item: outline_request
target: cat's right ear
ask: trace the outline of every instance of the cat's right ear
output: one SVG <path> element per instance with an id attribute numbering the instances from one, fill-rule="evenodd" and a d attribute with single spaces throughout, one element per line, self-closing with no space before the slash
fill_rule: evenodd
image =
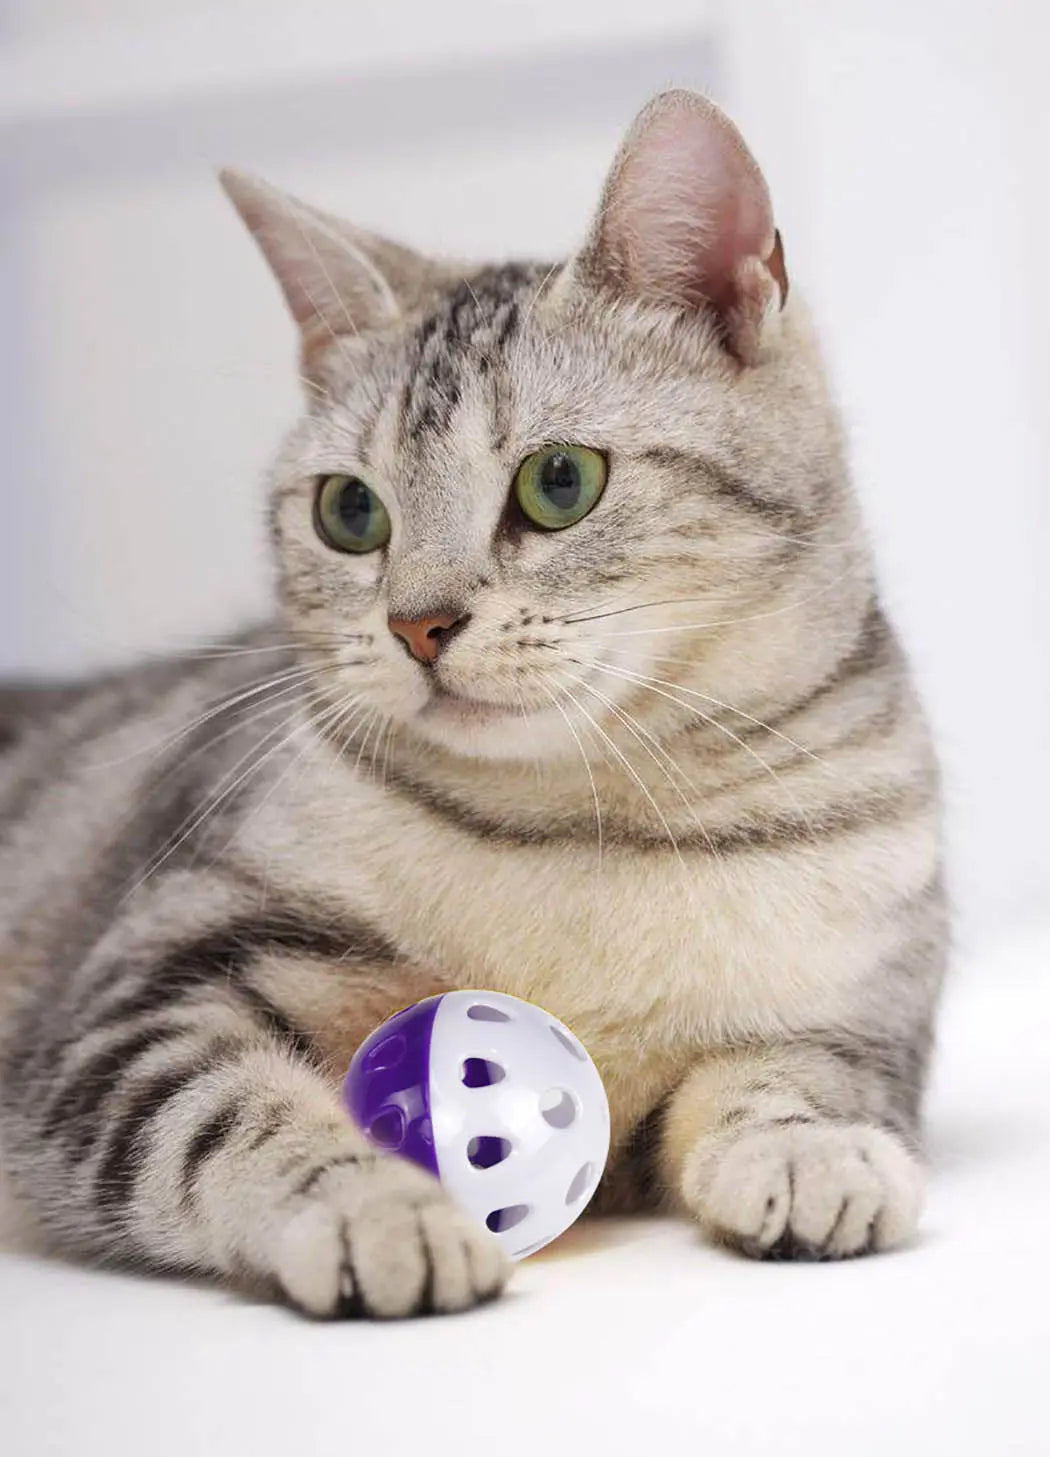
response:
<path id="1" fill-rule="evenodd" d="M 259 178 L 227 167 L 219 173 L 222 185 L 269 263 L 301 332 L 304 368 L 336 338 L 360 334 L 393 324 L 425 288 L 427 273 L 426 261 L 408 249 L 361 230 L 304 203 Z"/>
<path id="2" fill-rule="evenodd" d="M 761 352 L 764 337 L 787 299 L 788 283 L 780 237 L 776 229 L 768 190 L 760 169 L 733 123 L 708 98 L 686 91 L 671 91 L 655 97 L 635 119 L 610 173 L 591 235 L 576 262 L 576 277 L 602 289 L 709 314 L 717 321 L 725 345 L 744 362 L 753 362 Z"/>

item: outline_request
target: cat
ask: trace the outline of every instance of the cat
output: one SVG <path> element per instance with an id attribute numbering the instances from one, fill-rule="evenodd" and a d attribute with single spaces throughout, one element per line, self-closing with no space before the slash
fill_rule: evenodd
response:
<path id="1" fill-rule="evenodd" d="M 701 95 L 673 90 L 652 99 L 628 131 L 581 249 L 565 263 L 477 266 L 433 261 L 320 212 L 245 174 L 224 173 L 225 189 L 265 255 L 299 327 L 306 409 L 275 460 L 269 500 L 280 609 L 274 623 L 197 654 L 66 687 L 10 686 L 0 697 L 0 983 L 4 987 L 1 1137 L 14 1200 L 53 1247 L 97 1260 L 215 1276 L 322 1318 L 456 1311 L 495 1296 L 507 1279 L 508 1261 L 421 1169 L 371 1148 L 340 1108 L 337 1083 L 355 1046 L 385 1015 L 448 987 L 495 988 L 539 1003 L 573 1027 L 595 1058 L 610 1096 L 613 1145 L 598 1208 L 678 1210 L 715 1241 L 760 1258 L 838 1258 L 885 1250 L 912 1237 L 921 1200 L 920 1103 L 947 943 L 937 764 L 903 653 L 884 614 L 813 330 L 789 280 L 764 178 L 730 119 Z"/>

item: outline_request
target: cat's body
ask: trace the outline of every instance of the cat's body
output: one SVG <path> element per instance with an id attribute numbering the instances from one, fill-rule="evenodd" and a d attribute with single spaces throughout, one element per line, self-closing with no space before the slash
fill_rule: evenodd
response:
<path id="1" fill-rule="evenodd" d="M 4 1154 L 21 1198 L 60 1242 L 91 1254 L 275 1283 L 291 1301 L 317 1313 L 457 1308 L 499 1286 L 502 1262 L 421 1173 L 370 1152 L 338 1112 L 335 1084 L 358 1040 L 388 1013 L 443 986 L 492 987 L 540 1002 L 572 1026 L 595 1056 L 610 1095 L 614 1146 L 600 1203 L 689 1209 L 712 1232 L 756 1253 L 850 1254 L 899 1242 L 915 1223 L 917 1113 L 945 944 L 935 764 L 901 653 L 882 615 L 809 325 L 786 285 L 750 164 L 736 177 L 764 241 L 709 263 L 704 307 L 686 294 L 679 247 L 648 258 L 628 222 L 649 146 L 698 156 L 736 142 L 717 113 L 691 98 L 654 102 L 622 154 L 589 248 L 568 268 L 438 269 L 237 180 L 230 187 L 273 262 L 301 326 L 314 403 L 277 463 L 273 495 L 283 621 L 213 654 L 57 695 L 0 695 L 0 985 L 5 993 Z M 516 468 L 550 441 L 581 441 L 608 461 L 608 481 L 592 513 L 538 532 L 507 495 Z M 322 543 L 316 478 L 335 483 L 359 543 L 388 514 L 381 549 Z M 348 499 L 343 471 L 377 493 Z"/>

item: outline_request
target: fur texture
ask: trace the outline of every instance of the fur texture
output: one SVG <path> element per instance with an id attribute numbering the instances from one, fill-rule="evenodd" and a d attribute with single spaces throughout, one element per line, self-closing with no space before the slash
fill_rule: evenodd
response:
<path id="1" fill-rule="evenodd" d="M 674 92 L 653 101 L 629 133 L 582 251 L 563 265 L 436 265 L 233 173 L 225 184 L 276 273 L 302 331 L 308 407 L 274 465 L 270 505 L 281 596 L 277 623 L 195 657 L 65 689 L 0 694 L 0 964 L 4 993 L 2 1087 L 4 1159 L 21 1204 L 55 1243 L 95 1258 L 216 1274 L 275 1292 L 318 1316 L 460 1309 L 497 1291 L 507 1274 L 487 1234 L 474 1230 L 423 1173 L 368 1148 L 338 1109 L 336 1082 L 358 1040 L 386 1014 L 443 986 L 492 987 L 540 1002 L 572 1026 L 593 1053 L 611 1096 L 614 1150 L 598 1201 L 607 1208 L 671 1207 L 693 1215 L 711 1236 L 762 1257 L 841 1257 L 896 1245 L 913 1231 L 919 1199 L 918 1114 L 945 945 L 936 766 L 903 655 L 882 612 L 817 349 L 802 304 L 788 289 L 765 183 L 731 123 L 702 98 Z M 550 443 L 590 446 L 608 459 L 608 483 L 595 509 L 564 531 L 535 530 L 510 487 L 522 459 Z M 333 551 L 316 529 L 318 478 L 360 476 L 385 504 L 391 539 L 370 554 Z M 388 621 L 442 619 L 440 655 L 417 662 Z"/>

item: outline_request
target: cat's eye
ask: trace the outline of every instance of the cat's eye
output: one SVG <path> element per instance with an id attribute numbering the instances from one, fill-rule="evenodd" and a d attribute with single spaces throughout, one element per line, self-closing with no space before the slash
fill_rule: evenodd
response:
<path id="1" fill-rule="evenodd" d="M 389 542 L 391 531 L 390 517 L 380 498 L 364 481 L 355 476 L 332 474 L 320 478 L 315 503 L 315 525 L 318 533 L 327 544 L 340 551 L 362 554 L 378 550 Z"/>
<path id="2" fill-rule="evenodd" d="M 600 499 L 606 483 L 608 468 L 605 456 L 596 450 L 580 446 L 550 445 L 526 457 L 518 468 L 514 483 L 515 496 L 523 514 L 535 525 L 547 531 L 559 530 L 575 524 L 590 512 Z"/>

